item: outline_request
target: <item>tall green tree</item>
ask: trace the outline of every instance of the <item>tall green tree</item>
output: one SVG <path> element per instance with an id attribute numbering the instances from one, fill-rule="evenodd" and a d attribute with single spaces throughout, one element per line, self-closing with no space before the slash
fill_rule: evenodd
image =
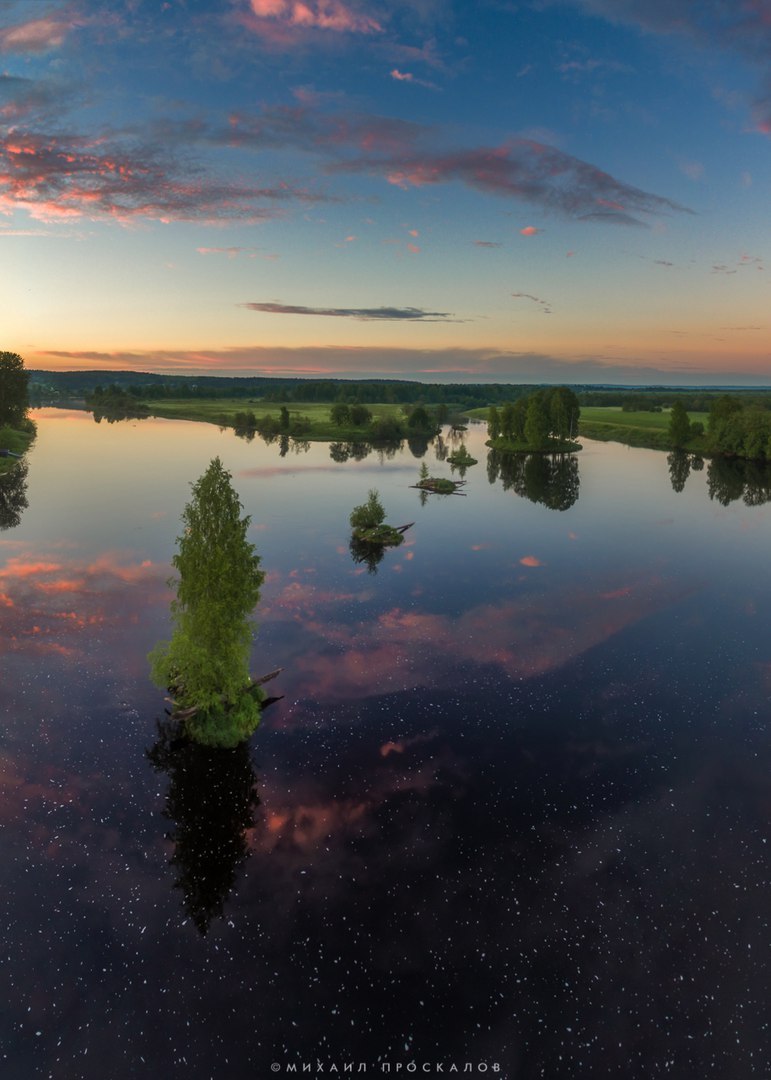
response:
<path id="1" fill-rule="evenodd" d="M 19 427 L 25 419 L 29 403 L 28 392 L 29 374 L 25 371 L 23 358 L 17 353 L 0 350 L 0 426 Z"/>
<path id="2" fill-rule="evenodd" d="M 540 394 L 536 393 L 529 398 L 524 429 L 525 438 L 530 447 L 534 449 L 542 448 L 546 444 L 550 428 L 550 422 L 549 417 Z"/>
<path id="3" fill-rule="evenodd" d="M 488 413 L 488 434 L 490 439 L 494 440 L 500 437 L 501 431 L 501 419 L 498 410 L 494 405 L 490 405 Z"/>
<path id="4" fill-rule="evenodd" d="M 231 476 L 218 457 L 214 459 L 202 477 L 192 485 L 192 498 L 182 513 L 183 530 L 173 562 L 178 574 L 172 612 L 175 629 L 171 641 L 160 645 L 150 654 L 152 675 L 157 684 L 171 688 L 179 711 L 192 710 L 185 722 L 188 734 L 197 741 L 213 746 L 232 747 L 250 736 L 259 723 L 262 694 L 258 687 L 250 686 L 249 662 L 252 634 L 250 616 L 258 600 L 264 576 L 254 546 L 246 539 L 251 517 L 241 517 L 242 506 L 231 483 Z"/>
<path id="5" fill-rule="evenodd" d="M 559 439 L 566 440 L 576 435 L 578 430 L 578 419 L 580 415 L 580 408 L 578 399 L 574 392 L 565 387 L 556 387 L 547 394 L 547 406 L 552 434 Z"/>
<path id="6" fill-rule="evenodd" d="M 671 409 L 668 432 L 670 444 L 677 449 L 684 447 L 690 437 L 690 423 L 688 415 L 682 402 L 676 400 Z"/>

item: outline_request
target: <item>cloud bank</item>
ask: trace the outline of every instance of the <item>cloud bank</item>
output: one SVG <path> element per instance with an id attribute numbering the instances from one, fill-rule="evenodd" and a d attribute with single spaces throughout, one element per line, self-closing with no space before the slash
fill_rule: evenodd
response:
<path id="1" fill-rule="evenodd" d="M 250 310 L 272 314 L 303 315 L 350 318 L 362 321 L 382 320 L 393 321 L 422 321 L 435 322 L 460 321 L 453 318 L 451 313 L 427 311 L 423 309 L 412 307 L 399 308 L 393 307 L 363 308 L 323 308 L 267 302 L 249 302 L 238 305 Z"/>
<path id="2" fill-rule="evenodd" d="M 688 367 L 657 366 L 643 360 L 620 362 L 616 358 L 591 356 L 559 357 L 542 353 L 509 351 L 491 348 L 420 349 L 356 346 L 267 347 L 258 344 L 214 349 L 79 351 L 50 350 L 27 356 L 28 367 L 48 367 L 57 369 L 136 370 L 175 374 L 250 375 L 261 376 L 366 378 L 377 376 L 428 381 L 552 383 L 595 383 L 629 385 L 770 385 L 767 363 L 761 372 L 732 370 L 732 359 L 726 358 L 722 368 L 699 361 Z"/>

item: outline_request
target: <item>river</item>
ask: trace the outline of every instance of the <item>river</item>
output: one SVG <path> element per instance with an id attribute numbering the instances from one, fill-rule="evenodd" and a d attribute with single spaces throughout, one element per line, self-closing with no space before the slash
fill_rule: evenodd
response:
<path id="1" fill-rule="evenodd" d="M 769 746 L 771 678 L 771 509 L 758 478 L 656 452 L 588 442 L 575 458 L 514 464 L 488 459 L 482 426 L 471 427 L 465 443 L 480 463 L 468 469 L 464 496 L 423 496 L 414 487 L 422 459 L 440 476 L 451 472 L 434 445 L 333 461 L 329 445 L 271 446 L 194 422 L 151 420 L 99 425 L 83 412 L 43 409 L 25 480 L 0 530 L 2 769 L 0 938 L 6 991 L 0 1047 L 3 1080 L 178 1076 L 235 1080 L 273 1075 L 368 1075 L 484 1073 L 510 1079 L 581 1077 L 768 1077 L 767 1011 Z M 181 745 L 165 719 L 163 694 L 149 682 L 146 653 L 169 633 L 170 565 L 189 488 L 217 454 L 232 473 L 267 577 L 257 614 L 253 674 L 284 668 L 250 748 L 214 754 Z M 348 515 L 376 487 L 393 524 L 413 523 L 404 543 L 371 568 L 351 558 Z"/>

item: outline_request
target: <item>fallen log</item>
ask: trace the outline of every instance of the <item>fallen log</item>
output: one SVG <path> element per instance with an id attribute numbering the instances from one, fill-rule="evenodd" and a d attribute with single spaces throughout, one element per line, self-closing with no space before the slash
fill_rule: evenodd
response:
<path id="1" fill-rule="evenodd" d="M 283 672 L 283 668 L 278 668 L 256 679 L 252 679 L 251 686 L 257 686 L 262 685 L 275 678 Z"/>
<path id="2" fill-rule="evenodd" d="M 186 720 L 197 714 L 199 710 L 199 706 L 192 706 L 184 708 L 179 708 L 176 701 L 172 698 L 167 697 L 163 699 L 173 706 L 172 717 L 177 720 Z M 258 687 L 274 679 L 283 672 L 283 668 L 278 668 L 258 678 L 252 680 L 244 689 L 244 693 L 251 693 Z M 171 692 L 179 688 L 181 684 L 176 684 L 176 687 L 169 687 Z M 280 700 L 280 698 L 269 699 L 271 704 L 275 700 Z"/>

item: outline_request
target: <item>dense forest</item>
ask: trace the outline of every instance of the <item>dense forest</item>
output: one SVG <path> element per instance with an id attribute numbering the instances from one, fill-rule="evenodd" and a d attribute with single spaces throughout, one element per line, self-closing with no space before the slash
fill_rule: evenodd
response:
<path id="1" fill-rule="evenodd" d="M 407 403 L 442 404 L 469 409 L 512 402 L 547 386 L 495 383 L 431 383 L 407 380 L 371 379 L 367 380 L 278 378 L 251 376 L 188 376 L 129 371 L 89 371 L 55 372 L 31 370 L 29 391 L 33 404 L 79 399 L 101 387 L 103 392 L 112 387 L 124 390 L 139 400 L 237 398 L 259 398 L 277 403 L 312 402 L 359 404 L 385 403 L 400 404 Z M 771 390 L 731 388 L 710 389 L 602 387 L 570 384 L 581 405 L 633 407 L 639 410 L 669 407 L 676 398 L 690 411 L 708 411 L 713 400 L 728 389 L 745 405 L 771 405 Z"/>

